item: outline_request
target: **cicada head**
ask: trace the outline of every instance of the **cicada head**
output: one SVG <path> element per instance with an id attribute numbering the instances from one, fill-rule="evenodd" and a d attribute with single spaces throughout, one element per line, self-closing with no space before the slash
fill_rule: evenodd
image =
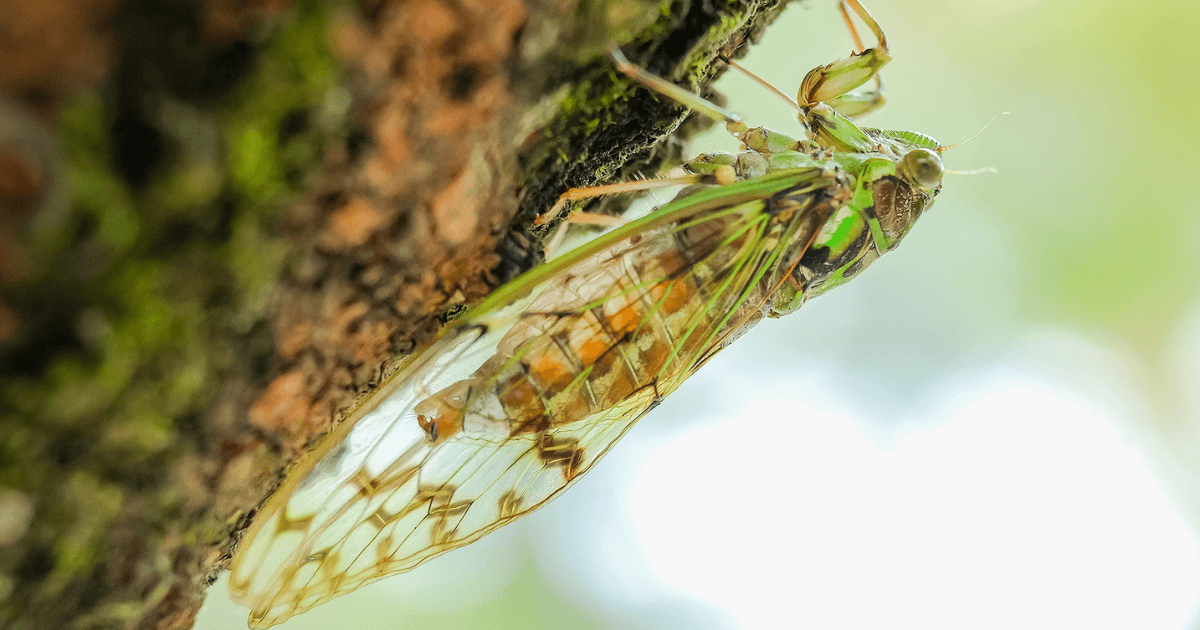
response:
<path id="1" fill-rule="evenodd" d="M 935 151 L 921 147 L 910 149 L 897 163 L 894 176 L 882 176 L 871 182 L 871 192 L 874 210 L 883 239 L 877 239 L 880 251 L 888 251 L 896 247 L 922 213 L 932 205 L 934 197 L 940 189 L 944 170 L 941 159 Z"/>
<path id="2" fill-rule="evenodd" d="M 898 174 L 913 185 L 924 191 L 934 191 L 940 189 L 944 172 L 942 160 L 936 151 L 921 147 L 916 147 L 907 152 L 901 159 L 897 167 Z"/>

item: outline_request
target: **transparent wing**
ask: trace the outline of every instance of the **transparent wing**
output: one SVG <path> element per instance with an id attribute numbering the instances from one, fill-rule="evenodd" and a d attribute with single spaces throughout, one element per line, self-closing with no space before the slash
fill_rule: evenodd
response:
<path id="1" fill-rule="evenodd" d="M 556 265 L 537 270 L 473 313 L 395 375 L 296 469 L 257 518 L 230 569 L 233 597 L 252 606 L 251 626 L 267 627 L 361 585 L 413 567 L 434 556 L 467 543 L 545 503 L 587 471 L 637 419 L 671 391 L 746 322 L 757 319 L 770 292 L 763 279 L 778 257 L 781 230 L 759 189 L 700 202 L 670 205 L 664 218 L 628 225 Z M 802 217 L 789 234 L 807 243 L 831 211 L 823 193 L 839 183 L 815 171 L 789 179 L 793 211 Z"/>

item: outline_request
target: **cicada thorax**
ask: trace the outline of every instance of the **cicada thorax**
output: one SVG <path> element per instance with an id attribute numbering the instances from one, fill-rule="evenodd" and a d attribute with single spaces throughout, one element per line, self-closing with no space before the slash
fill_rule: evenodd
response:
<path id="1" fill-rule="evenodd" d="M 932 203 L 932 194 L 917 190 L 898 176 L 886 176 L 875 181 L 872 186 L 873 212 L 879 223 L 881 229 L 889 242 L 884 246 L 888 249 L 893 248 L 908 231 L 924 209 Z"/>
<path id="2" fill-rule="evenodd" d="M 796 268 L 794 276 L 807 299 L 840 285 L 856 276 L 884 253 L 896 247 L 925 209 L 931 205 L 938 188 L 927 189 L 919 188 L 897 174 L 894 159 L 877 154 L 860 164 L 853 201 L 839 209 L 826 223 Z"/>

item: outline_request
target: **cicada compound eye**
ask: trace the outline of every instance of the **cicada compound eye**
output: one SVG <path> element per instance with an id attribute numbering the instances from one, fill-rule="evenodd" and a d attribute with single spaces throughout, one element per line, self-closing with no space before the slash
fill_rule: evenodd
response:
<path id="1" fill-rule="evenodd" d="M 923 189 L 930 190 L 934 189 L 941 185 L 944 169 L 940 156 L 934 151 L 923 148 L 915 148 L 907 153 L 900 161 L 898 170 L 903 177 L 912 183 Z"/>

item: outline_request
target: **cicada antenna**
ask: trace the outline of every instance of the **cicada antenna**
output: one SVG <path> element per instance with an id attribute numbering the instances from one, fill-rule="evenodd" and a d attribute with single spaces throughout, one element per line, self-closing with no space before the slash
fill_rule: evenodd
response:
<path id="1" fill-rule="evenodd" d="M 1001 116 L 1010 114 L 1012 112 L 1006 111 L 992 117 L 980 130 L 964 141 L 954 144 L 941 146 L 936 150 L 939 154 L 947 150 L 960 147 L 970 142 L 983 133 L 991 123 Z"/>
<path id="2" fill-rule="evenodd" d="M 995 174 L 999 171 L 994 167 L 989 166 L 965 171 L 948 169 L 943 170 L 943 173 L 955 175 L 970 175 L 991 174 Z"/>
<path id="3" fill-rule="evenodd" d="M 970 137 L 962 142 L 950 145 L 941 146 L 936 150 L 939 154 L 947 150 L 963 146 L 983 133 L 993 121 L 994 122 L 999 116 L 1008 115 L 1010 111 L 1005 111 L 992 117 L 982 128 Z M 942 171 L 947 174 L 962 175 L 996 174 L 999 171 L 994 167 L 989 166 L 970 170 L 951 170 L 949 169 Z"/>

